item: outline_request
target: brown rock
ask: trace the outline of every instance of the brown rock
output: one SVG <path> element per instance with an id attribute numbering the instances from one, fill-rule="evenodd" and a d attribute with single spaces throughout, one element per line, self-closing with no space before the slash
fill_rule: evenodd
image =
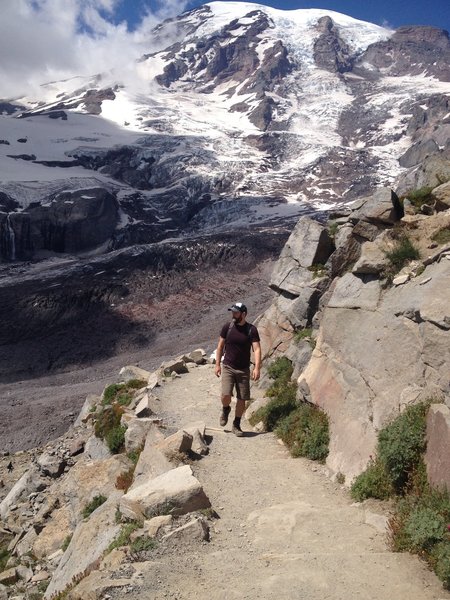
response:
<path id="1" fill-rule="evenodd" d="M 450 445 L 450 408 L 444 404 L 434 404 L 430 406 L 427 419 L 427 448 L 425 457 L 428 479 L 431 485 L 435 487 L 446 487 L 450 492 L 450 455 L 449 451 Z"/>

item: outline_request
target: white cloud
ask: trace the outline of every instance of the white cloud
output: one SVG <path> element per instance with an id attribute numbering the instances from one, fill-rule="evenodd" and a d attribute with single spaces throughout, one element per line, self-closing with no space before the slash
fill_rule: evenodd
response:
<path id="1" fill-rule="evenodd" d="M 126 22 L 117 24 L 113 22 L 114 11 L 121 2 L 130 0 L 1 0 L 0 37 L 0 98 L 12 98 L 35 93 L 40 84 L 77 75 L 89 75 L 113 70 L 125 73 L 131 69 L 134 62 L 142 53 L 151 51 L 151 30 L 159 20 L 177 15 L 187 7 L 187 0 L 171 0 L 160 2 L 153 11 L 147 11 L 136 30 L 129 32 Z"/>

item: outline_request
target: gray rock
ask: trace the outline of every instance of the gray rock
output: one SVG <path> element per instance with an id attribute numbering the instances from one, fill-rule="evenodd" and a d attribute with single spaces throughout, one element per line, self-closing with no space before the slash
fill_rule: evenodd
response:
<path id="1" fill-rule="evenodd" d="M 149 417 L 154 414 L 151 405 L 155 398 L 151 393 L 146 392 L 138 403 L 135 409 L 135 414 L 137 418 Z"/>
<path id="2" fill-rule="evenodd" d="M 144 521 L 144 524 L 143 528 L 145 533 L 150 537 L 155 537 L 161 529 L 165 527 L 170 526 L 173 520 L 172 515 L 160 515 Z"/>
<path id="3" fill-rule="evenodd" d="M 94 435 L 92 435 L 87 441 L 85 445 L 85 455 L 87 459 L 96 460 L 102 460 L 111 457 L 111 453 L 109 449 L 105 443 L 99 438 Z"/>
<path id="4" fill-rule="evenodd" d="M 156 515 L 162 509 L 175 516 L 210 507 L 210 502 L 198 480 L 194 477 L 190 466 L 186 465 L 167 472 L 153 479 L 149 478 L 138 486 L 132 488 L 120 499 L 120 510 L 125 517 L 141 519 L 143 517 L 149 518 Z"/>
<path id="5" fill-rule="evenodd" d="M 336 283 L 331 297 L 328 304 L 330 308 L 362 309 L 372 311 L 376 310 L 380 298 L 381 290 L 379 280 L 370 275 L 358 276 L 347 272 L 343 277 L 339 278 Z"/>
<path id="6" fill-rule="evenodd" d="M 193 436 L 185 431 L 179 429 L 179 431 L 157 443 L 157 447 L 163 452 L 167 455 L 174 453 L 185 453 L 191 450 L 193 440 Z"/>
<path id="7" fill-rule="evenodd" d="M 313 280 L 313 274 L 307 268 L 317 264 L 325 264 L 333 250 L 333 243 L 329 235 L 328 230 L 317 222 L 307 217 L 302 217 L 298 222 L 282 251 L 271 276 L 270 287 L 277 291 L 284 291 L 297 297 L 302 288 Z"/>
<path id="8" fill-rule="evenodd" d="M 0 585 L 11 585 L 15 583 L 18 579 L 18 575 L 17 571 L 15 567 L 12 567 L 0 573 Z"/>
<path id="9" fill-rule="evenodd" d="M 155 426 L 153 420 L 148 418 L 136 418 L 138 417 L 127 420 L 127 428 L 125 432 L 125 449 L 127 453 L 143 447 L 148 433 L 151 428 Z"/>
<path id="10" fill-rule="evenodd" d="M 77 418 L 74 423 L 74 427 L 79 427 L 88 421 L 91 417 L 93 412 L 92 410 L 94 406 L 100 404 L 101 400 L 100 396 L 89 394 L 86 399 L 80 412 Z"/>
<path id="11" fill-rule="evenodd" d="M 168 377 L 172 373 L 179 374 L 183 374 L 188 372 L 185 362 L 181 358 L 174 361 L 167 361 L 163 363 L 160 368 L 162 374 Z"/>
<path id="12" fill-rule="evenodd" d="M 389 188 L 380 188 L 369 198 L 365 202 L 362 207 L 353 212 L 350 218 L 352 222 L 356 223 L 360 220 L 364 220 L 376 224 L 393 224 L 400 220 L 404 215 L 402 207 L 397 196 L 394 191 Z"/>
<path id="13" fill-rule="evenodd" d="M 46 484 L 41 478 L 37 467 L 31 466 L 14 485 L 0 504 L 0 517 L 2 520 L 6 520 L 12 507 L 18 503 L 21 498 L 28 497 L 31 493 L 41 491 L 46 488 Z"/>
<path id="14" fill-rule="evenodd" d="M 46 452 L 45 452 L 39 457 L 37 462 L 42 473 L 47 476 L 54 478 L 59 477 L 64 471 L 66 465 L 66 461 L 57 457 L 58 456 L 52 456 Z"/>
<path id="15" fill-rule="evenodd" d="M 209 541 L 209 526 L 207 520 L 203 517 L 196 517 L 187 523 L 166 534 L 162 538 L 163 540 L 168 541 L 180 542 L 181 541 L 190 543 L 195 542 Z"/>
<path id="16" fill-rule="evenodd" d="M 436 210 L 441 211 L 450 209 L 450 181 L 435 188 L 432 193 L 433 197 L 435 199 L 436 205 L 435 203 Z"/>
<path id="17" fill-rule="evenodd" d="M 385 240 L 385 236 L 382 234 L 372 242 L 365 242 L 361 247 L 361 255 L 351 271 L 355 274 L 380 274 L 386 267 L 388 263 L 386 255 L 387 248 Z"/>
<path id="18" fill-rule="evenodd" d="M 146 383 L 151 374 L 150 372 L 139 367 L 133 365 L 129 365 L 121 368 L 119 372 L 119 382 L 127 382 L 131 380 L 141 380 Z"/>

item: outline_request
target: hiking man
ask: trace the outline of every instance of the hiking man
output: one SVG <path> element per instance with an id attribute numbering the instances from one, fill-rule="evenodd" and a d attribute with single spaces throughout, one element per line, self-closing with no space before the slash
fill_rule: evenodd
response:
<path id="1" fill-rule="evenodd" d="M 216 360 L 215 373 L 217 377 L 221 377 L 221 394 L 222 410 L 219 424 L 223 427 L 227 424 L 231 408 L 231 398 L 235 386 L 237 402 L 232 430 L 235 435 L 240 437 L 244 435 L 241 429 L 241 418 L 245 410 L 245 401 L 250 400 L 250 353 L 253 348 L 255 362 L 251 377 L 255 381 L 260 378 L 261 356 L 260 338 L 257 328 L 246 321 L 247 308 L 242 302 L 237 302 L 227 309 L 232 312 L 232 320 L 224 325 L 221 330 L 216 353 Z M 222 366 L 221 360 L 225 349 L 225 353 Z"/>

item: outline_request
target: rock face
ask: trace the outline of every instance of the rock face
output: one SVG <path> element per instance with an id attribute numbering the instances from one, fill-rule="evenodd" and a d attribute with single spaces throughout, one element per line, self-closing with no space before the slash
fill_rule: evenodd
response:
<path id="1" fill-rule="evenodd" d="M 434 232 L 449 224 L 450 210 L 432 216 L 416 215 L 404 217 L 397 195 L 385 187 L 359 202 L 349 215 L 336 218 L 335 251 L 327 240 L 323 226 L 302 219 L 291 236 L 274 270 L 270 286 L 279 293 L 259 322 L 267 357 L 285 355 L 294 363 L 300 397 L 321 407 L 330 418 L 330 448 L 327 463 L 334 473 L 344 473 L 348 483 L 365 468 L 376 447 L 378 431 L 399 414 L 407 405 L 430 398 L 444 398 L 449 405 L 450 323 L 448 292 L 450 288 L 450 265 L 448 248 L 441 243 L 432 256 L 427 256 Z M 444 483 L 445 459 L 436 458 L 448 447 L 446 407 L 441 405 L 429 417 L 429 460 L 427 464 L 430 481 Z M 421 259 L 404 267 L 390 285 L 385 272 L 391 267 L 386 253 L 397 246 L 402 235 L 408 235 L 421 253 Z M 324 248 L 326 284 L 316 285 L 314 308 L 310 313 L 312 285 L 311 272 L 307 270 Z M 304 354 L 302 342 L 295 341 L 295 330 L 310 326 L 316 342 L 314 351 Z M 358 249 L 352 254 L 359 257 L 349 271 L 342 272 L 340 261 L 346 261 L 348 255 L 340 249 L 352 245 Z M 446 197 L 445 184 L 438 187 L 436 197 Z"/>
<path id="2" fill-rule="evenodd" d="M 430 408 L 427 420 L 427 449 L 425 458 L 428 480 L 432 485 L 440 488 L 445 486 L 450 492 L 450 456 L 448 450 L 450 446 L 450 409 L 447 405 L 441 404 L 433 404 Z"/>
<path id="3" fill-rule="evenodd" d="M 10 213 L 0 213 L 0 257 L 12 260 L 26 260 L 39 250 L 48 250 L 61 253 L 70 253 L 82 251 L 98 246 L 111 238 L 118 220 L 118 206 L 114 195 L 100 188 L 58 193 L 48 205 L 29 206 L 26 212 Z"/>

